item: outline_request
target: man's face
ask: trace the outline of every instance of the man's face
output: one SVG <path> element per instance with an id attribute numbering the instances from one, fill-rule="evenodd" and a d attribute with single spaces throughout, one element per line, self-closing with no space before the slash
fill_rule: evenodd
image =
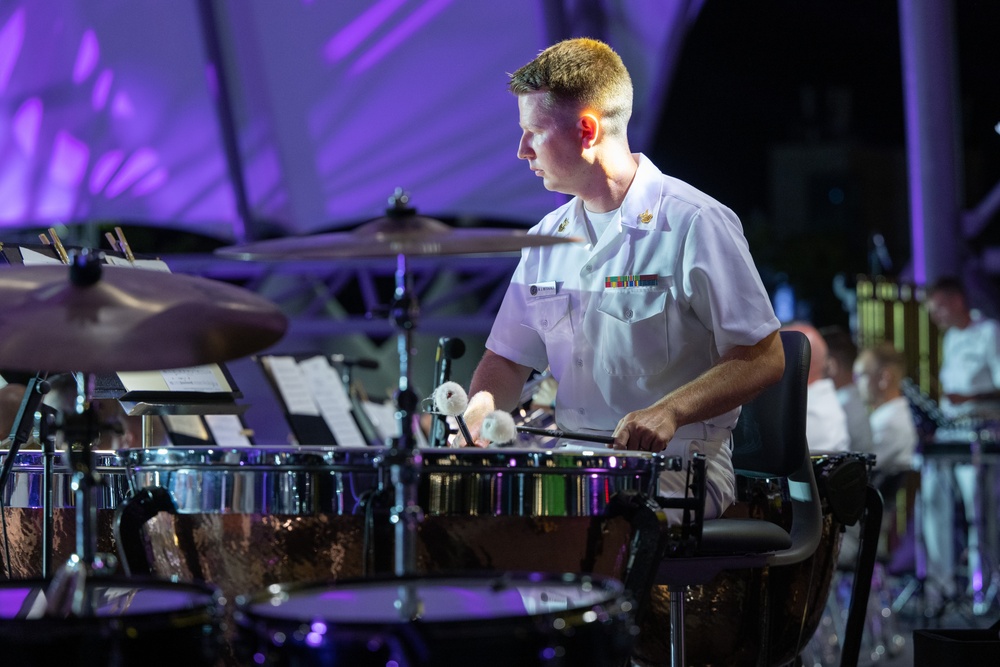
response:
<path id="1" fill-rule="evenodd" d="M 546 109 L 543 105 L 546 95 L 545 91 L 518 95 L 519 120 L 522 131 L 517 153 L 518 158 L 527 160 L 530 168 L 536 175 L 542 178 L 544 187 L 549 190 L 571 195 L 579 195 L 583 167 L 581 134 L 574 116 L 569 113 L 560 113 Z"/>
<path id="2" fill-rule="evenodd" d="M 874 404 L 878 396 L 878 374 L 874 357 L 870 354 L 863 352 L 855 361 L 853 368 L 853 377 L 861 398 L 864 403 L 870 406 Z"/>
<path id="3" fill-rule="evenodd" d="M 946 291 L 937 291 L 932 293 L 927 297 L 926 306 L 929 316 L 936 326 L 942 330 L 961 324 L 961 317 L 965 310 L 962 296 Z"/>

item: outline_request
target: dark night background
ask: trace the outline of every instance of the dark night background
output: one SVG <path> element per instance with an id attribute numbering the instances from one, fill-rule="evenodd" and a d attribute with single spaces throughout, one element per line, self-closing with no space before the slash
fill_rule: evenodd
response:
<path id="1" fill-rule="evenodd" d="M 846 316 L 831 289 L 834 274 L 868 273 L 872 233 L 883 233 L 897 274 L 903 273 L 910 258 L 902 72 L 897 6 L 895 1 L 708 0 L 687 37 L 666 103 L 656 144 L 647 150 L 664 171 L 691 182 L 733 208 L 740 215 L 763 277 L 770 288 L 785 277 L 809 308 L 801 313 L 819 324 L 846 323 Z M 956 45 L 964 161 L 965 208 L 973 207 L 1000 179 L 1000 137 L 994 127 L 1000 120 L 1000 88 L 997 75 L 1000 47 L 994 33 L 1000 23 L 1000 2 L 959 0 L 955 3 Z M 782 184 L 796 168 L 808 170 L 804 205 L 789 204 L 782 194 Z M 996 233 L 989 229 L 970 245 L 974 249 L 995 241 Z M 798 157 L 791 161 L 779 157 L 790 153 Z"/>

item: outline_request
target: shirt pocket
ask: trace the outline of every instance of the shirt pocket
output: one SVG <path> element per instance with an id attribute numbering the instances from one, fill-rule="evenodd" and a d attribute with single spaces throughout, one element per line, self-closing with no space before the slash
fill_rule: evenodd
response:
<path id="1" fill-rule="evenodd" d="M 621 291 L 604 291 L 597 310 L 603 315 L 600 319 L 600 357 L 604 370 L 612 376 L 644 376 L 658 374 L 666 368 L 669 360 L 669 352 L 667 336 L 666 310 L 668 290 Z"/>
<path id="2" fill-rule="evenodd" d="M 522 320 L 522 324 L 536 331 L 543 340 L 547 340 L 560 333 L 564 334 L 572 330 L 571 320 L 569 316 L 569 294 L 530 300 L 526 305 Z"/>

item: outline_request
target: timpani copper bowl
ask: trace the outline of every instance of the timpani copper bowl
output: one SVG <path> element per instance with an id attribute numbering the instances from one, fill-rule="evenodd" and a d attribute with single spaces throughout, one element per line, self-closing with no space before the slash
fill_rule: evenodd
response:
<path id="1" fill-rule="evenodd" d="M 24 579 L 42 576 L 44 485 L 44 452 L 37 450 L 22 450 L 15 453 L 8 481 L 2 492 L 3 517 L 5 524 L 2 537 L 5 561 L 9 552 L 11 578 Z M 125 471 L 117 454 L 110 451 L 94 451 L 94 469 L 100 476 L 101 482 L 92 496 L 97 522 L 95 532 L 98 552 L 114 553 L 116 549 L 112 526 L 116 509 L 129 492 Z M 50 566 L 52 570 L 64 564 L 76 550 L 76 510 L 75 493 L 72 487 L 72 474 L 62 452 L 54 452 L 52 464 L 52 545 Z M 8 450 L 0 450 L 0 463 L 7 458 Z"/>
<path id="2" fill-rule="evenodd" d="M 120 454 L 135 495 L 123 509 L 121 542 L 136 547 L 142 558 L 124 558 L 155 575 L 181 581 L 203 581 L 218 586 L 226 596 L 255 593 L 271 585 L 377 576 L 392 573 L 394 546 L 389 514 L 393 493 L 384 448 L 298 447 L 268 448 L 123 449 Z M 654 487 L 663 459 L 656 455 L 612 453 L 608 450 L 474 449 L 420 449 L 419 502 L 425 516 L 418 529 L 417 574 L 462 571 L 523 571 L 587 573 L 620 578 L 627 567 L 633 528 L 628 518 L 607 511 L 620 491 L 647 493 Z M 134 521 L 126 518 L 133 506 L 145 506 Z"/>

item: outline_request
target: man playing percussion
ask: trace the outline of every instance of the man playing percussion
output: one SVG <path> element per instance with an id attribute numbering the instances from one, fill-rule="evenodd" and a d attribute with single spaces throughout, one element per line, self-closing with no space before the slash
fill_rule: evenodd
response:
<path id="1" fill-rule="evenodd" d="M 742 404 L 781 377 L 784 361 L 778 322 L 751 257 L 738 217 L 728 208 L 689 185 L 660 172 L 645 155 L 630 152 L 626 131 L 633 101 L 631 79 L 619 56 L 604 43 L 587 38 L 558 42 L 510 76 L 509 89 L 517 95 L 522 133 L 517 153 L 548 189 L 574 197 L 544 218 L 530 233 L 581 238 L 582 242 L 526 249 L 514 274 L 470 385 L 472 397 L 467 415 L 473 438 L 477 440 L 482 413 L 474 410 L 479 392 L 490 392 L 498 409 L 514 410 L 530 370 L 549 367 L 558 384 L 555 415 L 561 430 L 614 436 L 614 449 L 639 450 L 685 456 L 701 451 L 708 459 L 706 517 L 717 517 L 734 499 L 734 480 L 729 437 Z M 684 494 L 684 473 L 664 473 L 659 490 L 666 495 Z"/>
<path id="2" fill-rule="evenodd" d="M 928 288 L 925 303 L 930 317 L 944 334 L 939 375 L 941 396 L 940 407 L 945 417 L 952 420 L 968 420 L 972 425 L 1000 421 L 1000 323 L 982 316 L 969 308 L 963 285 L 956 278 L 944 277 Z M 928 561 L 925 603 L 931 612 L 941 611 L 943 602 L 959 594 L 955 580 L 956 558 L 954 547 L 954 488 L 957 484 L 969 526 L 966 545 L 969 556 L 968 569 L 971 583 L 982 569 L 980 558 L 980 538 L 975 524 L 976 482 L 977 472 L 974 465 L 961 463 L 955 465 L 926 459 L 921 472 L 921 490 L 924 538 Z"/>

